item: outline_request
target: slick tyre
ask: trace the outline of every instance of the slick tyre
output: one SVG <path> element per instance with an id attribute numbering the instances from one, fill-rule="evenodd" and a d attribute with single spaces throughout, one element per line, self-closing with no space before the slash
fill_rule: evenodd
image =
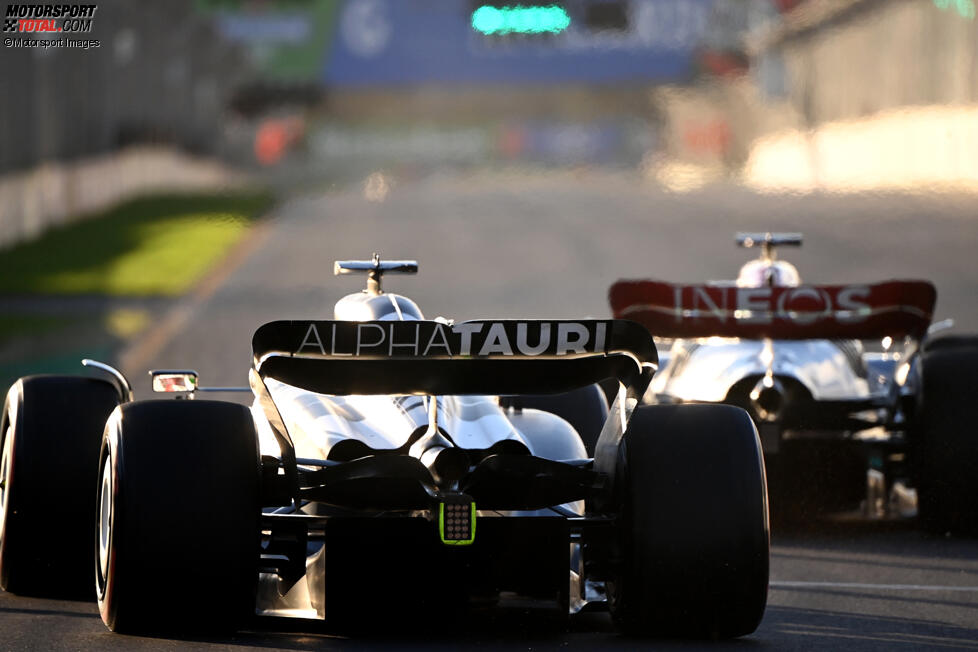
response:
<path id="1" fill-rule="evenodd" d="M 956 346 L 942 345 L 928 349 L 921 360 L 921 389 L 913 447 L 917 454 L 919 516 L 923 527 L 931 532 L 970 535 L 978 535 L 978 433 L 975 429 L 978 422 L 978 404 L 974 401 L 978 393 L 978 344 Z"/>
<path id="2" fill-rule="evenodd" d="M 947 349 L 965 349 L 978 350 L 978 335 L 956 334 L 958 335 L 947 335 L 940 337 L 925 340 L 922 346 L 924 353 Z"/>
<path id="3" fill-rule="evenodd" d="M 731 638 L 752 633 L 760 622 L 766 605 L 769 567 L 769 532 L 763 459 L 755 428 L 747 413 L 736 407 L 717 405 L 640 406 L 632 416 L 623 439 L 616 483 L 620 494 L 619 541 L 621 565 L 609 586 L 610 610 L 616 625 L 627 634 L 705 638 Z"/>
<path id="4" fill-rule="evenodd" d="M 101 435 L 107 418 L 120 401 L 119 391 L 111 383 L 96 378 L 61 376 L 34 376 L 20 379 L 9 389 L 0 422 L 0 569 L 0 587 L 14 593 L 53 597 L 91 597 L 91 558 L 94 552 L 93 488 L 96 476 Z"/>
<path id="5" fill-rule="evenodd" d="M 95 561 L 98 602 L 102 619 L 111 631 L 130 633 L 189 631 L 232 631 L 254 613 L 260 541 L 260 474 L 256 433 L 250 411 L 241 405 L 210 401 L 168 400 L 130 403 L 113 412 L 106 426 L 100 453 Z"/>

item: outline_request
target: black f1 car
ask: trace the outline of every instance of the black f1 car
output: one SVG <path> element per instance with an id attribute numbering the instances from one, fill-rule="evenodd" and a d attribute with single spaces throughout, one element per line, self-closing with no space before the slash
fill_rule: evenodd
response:
<path id="1" fill-rule="evenodd" d="M 978 416 L 978 336 L 931 337 L 936 291 L 930 282 L 905 280 L 832 286 L 802 284 L 796 267 L 776 257 L 777 246 L 801 246 L 800 233 L 741 233 L 736 240 L 742 247 L 760 247 L 761 257 L 744 265 L 735 281 L 683 286 L 647 280 L 619 280 L 609 291 L 614 316 L 639 321 L 658 337 L 673 339 L 646 396 L 646 402 L 662 404 L 709 403 L 737 405 L 749 411 L 759 425 L 774 513 L 787 520 L 804 520 L 814 513 L 851 510 L 861 505 L 872 518 L 917 511 L 925 527 L 940 532 L 978 532 L 978 437 L 973 429 Z"/>
<path id="2" fill-rule="evenodd" d="M 180 399 L 135 401 L 123 374 L 97 362 L 107 378 L 44 376 L 21 378 L 9 391 L 3 413 L 0 585 L 9 592 L 38 593 L 94 584 L 103 621 L 113 631 L 133 632 L 236 627 L 253 615 L 295 615 L 342 625 L 419 606 L 443 608 L 522 596 L 553 601 L 565 614 L 605 605 L 622 630 L 643 634 L 737 637 L 754 631 L 763 616 L 767 596 L 769 533 L 763 460 L 756 430 L 746 411 L 729 405 L 637 406 L 658 364 L 651 336 L 640 324 L 621 320 L 426 320 L 410 298 L 381 291 L 381 274 L 417 272 L 414 261 L 383 261 L 338 261 L 336 273 L 367 273 L 368 287 L 337 302 L 334 320 L 277 321 L 261 326 L 253 336 L 252 405 L 196 399 L 211 388 L 199 387 L 195 371 L 152 371 L 154 388 Z M 580 420 L 583 405 L 605 418 L 592 458 L 569 420 Z M 617 378 L 619 390 L 609 410 L 597 381 Z M 551 413 L 527 406 L 535 395 L 568 393 L 551 400 Z"/>

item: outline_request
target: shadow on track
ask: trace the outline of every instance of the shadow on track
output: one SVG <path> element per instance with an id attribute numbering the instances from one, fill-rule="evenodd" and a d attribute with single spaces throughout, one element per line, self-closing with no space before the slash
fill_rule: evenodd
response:
<path id="1" fill-rule="evenodd" d="M 773 606 L 768 608 L 762 628 L 757 635 L 762 639 L 776 639 L 778 650 L 811 650 L 839 648 L 854 650 L 934 650 L 945 649 L 978 650 L 978 627 L 961 627 L 935 621 L 882 616 L 855 615 L 846 612 Z"/>

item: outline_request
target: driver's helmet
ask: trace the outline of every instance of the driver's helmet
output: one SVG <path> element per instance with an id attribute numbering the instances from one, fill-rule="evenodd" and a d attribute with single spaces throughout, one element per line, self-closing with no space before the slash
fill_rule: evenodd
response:
<path id="1" fill-rule="evenodd" d="M 798 271 L 792 264 L 785 261 L 775 260 L 752 260 L 742 266 L 737 281 L 738 287 L 792 287 L 800 285 L 801 281 Z"/>

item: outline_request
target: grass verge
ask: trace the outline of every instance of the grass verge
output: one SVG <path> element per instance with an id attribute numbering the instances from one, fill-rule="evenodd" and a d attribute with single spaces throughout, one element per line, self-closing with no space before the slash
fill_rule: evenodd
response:
<path id="1" fill-rule="evenodd" d="M 64 326 L 64 319 L 56 316 L 42 315 L 0 315 L 0 346 L 9 338 L 26 333 L 37 335 L 55 331 Z"/>
<path id="2" fill-rule="evenodd" d="M 0 252 L 3 270 L 0 276 L 0 293 L 21 294 L 97 294 L 123 296 L 177 296 L 190 288 L 244 236 L 250 224 L 271 206 L 272 198 L 268 192 L 242 192 L 238 193 L 153 196 L 125 202 L 107 211 L 47 232 L 41 238 Z"/>

